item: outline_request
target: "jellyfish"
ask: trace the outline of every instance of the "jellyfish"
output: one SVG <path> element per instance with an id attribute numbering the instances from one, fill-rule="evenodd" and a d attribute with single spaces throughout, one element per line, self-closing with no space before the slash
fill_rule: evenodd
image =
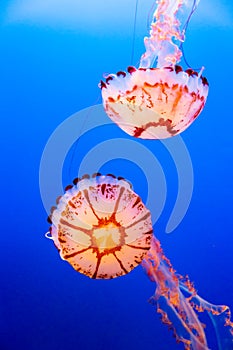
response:
<path id="1" fill-rule="evenodd" d="M 203 325 L 199 320 L 198 313 L 206 311 L 212 319 L 216 331 L 219 349 L 230 350 L 233 345 L 233 324 L 230 319 L 230 311 L 227 306 L 211 304 L 199 297 L 193 285 L 187 276 L 183 277 L 176 272 L 164 254 L 159 241 L 153 234 L 150 211 L 146 207 L 139 196 L 134 192 L 130 183 L 122 177 L 116 177 L 110 174 L 104 175 L 97 173 L 91 176 L 87 175 L 73 181 L 73 185 L 67 186 L 63 196 L 58 197 L 56 207 L 52 207 L 48 220 L 51 225 L 47 237 L 52 239 L 59 252 L 62 259 L 67 261 L 75 270 L 93 279 L 111 279 L 127 274 L 141 263 L 151 281 L 156 284 L 156 290 L 150 301 L 157 308 L 162 320 L 174 333 L 177 342 L 182 342 L 185 350 L 209 350 Z"/>
<path id="2" fill-rule="evenodd" d="M 158 0 L 156 9 L 153 15 L 149 37 L 144 37 L 145 52 L 141 57 L 138 69 L 132 66 L 128 67 L 127 71 L 120 71 L 115 74 L 111 74 L 107 76 L 105 81 L 101 81 L 99 85 L 101 89 L 104 109 L 109 117 L 123 130 L 130 135 L 138 138 L 147 139 L 165 139 L 176 135 L 187 129 L 192 122 L 196 119 L 203 109 L 207 98 L 209 86 L 206 78 L 202 76 L 204 67 L 198 72 L 190 68 L 184 71 L 182 67 L 178 64 L 182 56 L 182 44 L 185 39 L 185 32 L 192 14 L 195 10 L 199 1 L 197 0 Z M 183 27 L 179 18 L 180 14 L 184 14 L 189 5 L 191 5 L 191 11 Z"/>
<path id="3" fill-rule="evenodd" d="M 141 263 L 146 253 L 149 249 L 152 232 L 151 216 L 149 211 L 142 202 L 138 195 L 134 193 L 129 182 L 121 178 L 117 178 L 113 175 L 102 176 L 95 174 L 91 177 L 86 175 L 80 179 L 74 179 L 74 186 L 68 186 L 64 195 L 57 200 L 57 207 L 52 208 L 52 212 L 49 220 L 52 224 L 50 232 L 56 246 L 60 252 L 61 258 L 68 261 L 72 265 L 74 269 L 92 278 L 112 278 L 120 276 L 129 272 L 136 266 Z"/>

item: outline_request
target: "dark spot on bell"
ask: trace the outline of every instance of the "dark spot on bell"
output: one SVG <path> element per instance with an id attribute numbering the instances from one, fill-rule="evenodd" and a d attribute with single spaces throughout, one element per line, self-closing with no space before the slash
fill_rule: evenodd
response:
<path id="1" fill-rule="evenodd" d="M 116 176 L 112 174 L 108 174 L 105 176 L 113 177 L 111 178 L 116 178 Z"/>
<path id="2" fill-rule="evenodd" d="M 108 85 L 109 81 L 113 80 L 113 76 L 109 76 L 106 78 L 106 82 Z"/>
<path id="3" fill-rule="evenodd" d="M 198 73 L 192 69 L 187 69 L 185 72 L 190 76 L 195 76 L 193 75 L 198 76 Z"/>
<path id="4" fill-rule="evenodd" d="M 178 75 L 179 72 L 183 71 L 182 67 L 178 65 L 175 65 L 175 71 Z"/>
<path id="5" fill-rule="evenodd" d="M 103 88 L 107 88 L 107 85 L 101 80 L 99 84 L 98 83 L 98 87 L 102 90 Z"/>
<path id="6" fill-rule="evenodd" d="M 58 196 L 56 200 L 56 204 L 58 205 L 60 200 L 62 197 L 63 196 Z"/>
<path id="7" fill-rule="evenodd" d="M 104 195 L 105 190 L 106 188 L 106 184 L 102 184 L 101 189 L 102 194 Z"/>
<path id="8" fill-rule="evenodd" d="M 100 173 L 94 173 L 92 176 L 92 178 L 99 177 L 97 176 L 102 176 L 102 174 Z"/>
<path id="9" fill-rule="evenodd" d="M 201 77 L 203 85 L 205 85 L 209 86 L 209 84 L 207 78 L 206 78 L 202 76 Z"/>
<path id="10" fill-rule="evenodd" d="M 116 74 L 118 77 L 121 76 L 125 77 L 126 76 L 126 72 L 122 71 L 117 72 Z"/>
<path id="11" fill-rule="evenodd" d="M 73 189 L 73 185 L 69 185 L 65 187 L 65 192 L 71 189 L 72 187 Z"/>
<path id="12" fill-rule="evenodd" d="M 50 210 L 51 214 L 56 210 L 56 206 L 52 206 Z"/>
<path id="13" fill-rule="evenodd" d="M 164 69 L 169 69 L 167 70 L 173 71 L 174 70 L 173 67 L 169 66 L 168 67 L 164 67 Z"/>
<path id="14" fill-rule="evenodd" d="M 52 221 L 50 216 L 47 217 L 47 222 L 50 224 L 52 224 Z"/>
<path id="15" fill-rule="evenodd" d="M 127 69 L 130 74 L 131 74 L 137 70 L 135 67 L 131 66 L 130 65 Z"/>
<path id="16" fill-rule="evenodd" d="M 80 180 L 80 178 L 76 178 L 73 180 L 73 184 L 76 185 L 77 185 L 77 184 Z"/>

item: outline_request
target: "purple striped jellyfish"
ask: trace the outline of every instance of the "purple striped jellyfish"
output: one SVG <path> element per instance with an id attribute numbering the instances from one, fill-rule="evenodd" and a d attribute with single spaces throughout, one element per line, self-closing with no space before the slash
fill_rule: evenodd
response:
<path id="1" fill-rule="evenodd" d="M 102 91 L 103 105 L 108 116 L 122 129 L 128 134 L 138 138 L 147 139 L 164 139 L 177 135 L 186 129 L 198 116 L 204 107 L 208 93 L 208 80 L 202 76 L 204 67 L 198 73 L 190 68 L 184 71 L 178 63 L 182 56 L 182 44 L 185 38 L 185 32 L 190 19 L 198 4 L 199 0 L 158 0 L 156 9 L 153 15 L 149 37 L 144 37 L 145 52 L 141 57 L 139 67 L 128 67 L 127 72 L 123 71 L 108 75 L 105 81 L 101 81 L 99 85 Z M 189 12 L 188 18 L 183 26 L 178 18 L 188 10 Z"/>
<path id="2" fill-rule="evenodd" d="M 157 311 L 161 316 L 162 321 L 173 331 L 177 342 L 182 342 L 185 350 L 208 350 L 204 326 L 198 318 L 198 314 L 206 311 L 212 319 L 216 331 L 219 350 L 231 350 L 233 343 L 233 324 L 230 319 L 230 311 L 227 306 L 210 304 L 199 296 L 189 278 L 178 275 L 164 254 L 159 241 L 153 234 L 153 230 L 150 211 L 146 207 L 139 196 L 134 192 L 130 183 L 123 178 L 112 175 L 102 175 L 97 173 L 91 176 L 85 175 L 80 179 L 75 179 L 72 185 L 67 186 L 63 196 L 58 197 L 56 206 L 52 208 L 48 220 L 51 225 L 47 237 L 52 239 L 62 259 L 67 261 L 75 270 L 93 279 L 111 279 L 127 274 L 137 266 L 141 264 L 152 282 L 156 284 L 155 292 L 151 299 L 151 303 L 156 306 Z"/>

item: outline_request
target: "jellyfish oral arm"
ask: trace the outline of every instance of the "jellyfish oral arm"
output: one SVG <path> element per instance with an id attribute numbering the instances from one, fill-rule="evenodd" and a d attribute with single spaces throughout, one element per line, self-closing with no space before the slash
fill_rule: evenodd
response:
<path id="1" fill-rule="evenodd" d="M 142 56 L 140 62 L 140 68 L 151 68 L 153 65 L 155 60 L 157 59 L 157 68 L 165 67 L 170 65 L 174 66 L 178 62 L 179 62 L 182 56 L 181 45 L 185 38 L 185 31 L 186 29 L 192 14 L 195 10 L 199 1 L 193 0 L 160 0 L 154 13 L 150 31 L 150 36 L 144 38 L 145 52 Z M 182 12 L 182 17 L 185 17 L 184 14 L 190 3 L 192 3 L 192 9 L 182 29 L 182 24 L 178 17 L 178 12 Z"/>
<path id="2" fill-rule="evenodd" d="M 183 36 L 180 30 L 180 23 L 176 16 L 179 9 L 183 4 L 185 0 L 161 0 L 158 4 L 156 11 L 154 12 L 152 24 L 151 25 L 150 36 L 144 38 L 144 42 L 146 50 L 144 54 L 142 55 L 140 63 L 140 67 L 145 68 L 151 68 L 156 58 L 158 58 L 157 67 L 161 67 L 165 66 L 174 65 L 181 59 L 182 53 L 177 44 L 173 43 L 173 37 L 179 42 L 183 41 Z"/>
<path id="3" fill-rule="evenodd" d="M 170 262 L 165 256 L 158 240 L 154 236 L 151 243 L 151 248 L 141 264 L 145 270 L 151 281 L 156 283 L 156 289 L 155 293 L 150 300 L 157 305 L 157 311 L 161 314 L 163 323 L 167 324 L 169 329 L 173 329 L 177 342 L 183 342 L 185 350 L 209 350 L 205 334 L 202 323 L 198 318 L 198 313 L 206 311 L 210 317 L 214 327 L 218 344 L 218 350 L 233 349 L 233 343 L 232 337 L 233 333 L 233 324 L 230 319 L 230 311 L 228 307 L 223 305 L 214 305 L 206 301 L 197 295 L 193 285 L 188 278 L 177 274 L 173 268 Z"/>

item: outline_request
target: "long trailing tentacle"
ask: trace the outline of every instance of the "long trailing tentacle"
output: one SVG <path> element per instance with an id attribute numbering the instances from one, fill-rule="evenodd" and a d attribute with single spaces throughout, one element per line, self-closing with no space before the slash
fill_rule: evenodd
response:
<path id="1" fill-rule="evenodd" d="M 214 305 L 199 297 L 193 285 L 188 278 L 177 274 L 170 262 L 165 256 L 158 240 L 153 236 L 150 250 L 147 255 L 142 264 L 148 275 L 151 280 L 156 283 L 156 291 L 150 301 L 157 305 L 157 311 L 161 314 L 163 323 L 167 324 L 169 329 L 173 329 L 177 342 L 183 342 L 185 350 L 209 350 L 207 343 L 203 325 L 199 319 L 197 313 L 207 311 L 213 323 L 216 333 L 219 350 L 229 350 L 233 348 L 233 324 L 230 319 L 230 311 L 227 306 L 219 305 Z"/>
<path id="2" fill-rule="evenodd" d="M 224 305 L 215 305 L 210 303 L 188 289 L 188 286 L 181 282 L 180 283 L 180 289 L 184 291 L 185 293 L 189 295 L 189 302 L 193 308 L 198 312 L 207 312 L 209 316 L 214 327 L 217 340 L 218 348 L 220 350 L 233 350 L 233 323 L 231 320 L 231 312 L 228 306 Z"/>

